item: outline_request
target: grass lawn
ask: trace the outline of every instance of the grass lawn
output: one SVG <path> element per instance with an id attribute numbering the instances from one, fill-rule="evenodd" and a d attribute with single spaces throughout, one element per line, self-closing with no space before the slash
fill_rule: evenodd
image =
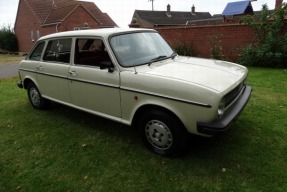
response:
<path id="1" fill-rule="evenodd" d="M 143 146 L 137 134 L 132 128 L 73 109 L 54 103 L 49 111 L 41 111 L 33 109 L 29 102 L 25 91 L 20 89 L 16 85 L 17 78 L 5 79 L 0 80 L 0 191 L 90 191 L 199 191 L 217 191 L 236 192 L 240 191 L 253 192 L 287 191 L 287 70 L 281 69 L 272 69 L 250 68 L 249 83 L 253 88 L 251 100 L 232 129 L 220 136 L 210 139 L 192 137 L 186 155 L 175 159 L 163 158 L 152 153 Z"/>
<path id="2" fill-rule="evenodd" d="M 21 63 L 19 62 L 25 58 L 25 56 L 19 55 L 14 55 L 4 54 L 0 54 L 0 65 L 3 64 L 16 64 Z"/>

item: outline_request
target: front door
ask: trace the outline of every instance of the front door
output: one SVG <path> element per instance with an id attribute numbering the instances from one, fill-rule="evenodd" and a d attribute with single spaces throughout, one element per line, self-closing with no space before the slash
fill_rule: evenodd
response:
<path id="1" fill-rule="evenodd" d="M 74 65 L 71 66 L 69 70 L 69 74 L 68 78 L 72 101 L 73 104 L 85 110 L 108 118 L 121 117 L 120 101 L 119 78 L 119 73 L 116 69 L 112 72 L 107 69 L 100 69 L 100 62 L 111 62 L 110 58 L 105 48 L 103 41 L 100 39 L 83 38 L 83 39 L 76 39 Z"/>

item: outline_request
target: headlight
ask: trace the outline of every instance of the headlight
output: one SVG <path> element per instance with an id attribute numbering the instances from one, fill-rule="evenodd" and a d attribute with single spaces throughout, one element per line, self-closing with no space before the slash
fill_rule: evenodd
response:
<path id="1" fill-rule="evenodd" d="M 221 100 L 218 107 L 218 116 L 220 117 L 224 114 L 225 104 L 224 100 Z"/>

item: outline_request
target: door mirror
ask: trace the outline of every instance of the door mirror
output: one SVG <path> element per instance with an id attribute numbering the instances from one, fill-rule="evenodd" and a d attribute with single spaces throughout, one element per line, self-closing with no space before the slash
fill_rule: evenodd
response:
<path id="1" fill-rule="evenodd" d="M 113 69 L 114 67 L 111 61 L 101 61 L 100 64 L 100 68 L 101 70 L 108 69 L 108 72 L 112 73 L 114 70 Z"/>

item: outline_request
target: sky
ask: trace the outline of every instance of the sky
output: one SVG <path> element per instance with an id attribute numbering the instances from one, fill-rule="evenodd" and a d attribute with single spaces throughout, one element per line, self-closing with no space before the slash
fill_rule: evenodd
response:
<path id="1" fill-rule="evenodd" d="M 87 1 L 94 2 L 101 10 L 109 15 L 116 23 L 120 27 L 128 27 L 128 24 L 131 22 L 134 10 L 152 10 L 152 0 L 85 0 Z M 228 2 L 242 1 L 240 0 L 153 0 L 154 10 L 165 11 L 169 3 L 171 7 L 171 11 L 190 11 L 192 6 L 194 4 L 196 12 L 209 12 L 213 15 L 214 14 L 221 14 L 226 6 Z M 13 28 L 17 12 L 19 0 L 0 0 L 0 27 L 9 25 Z M 259 0 L 252 2 L 253 10 L 260 10 L 263 4 L 267 4 L 270 9 L 274 9 L 275 5 L 275 0 Z M 287 3 L 287 0 L 282 1 Z"/>

